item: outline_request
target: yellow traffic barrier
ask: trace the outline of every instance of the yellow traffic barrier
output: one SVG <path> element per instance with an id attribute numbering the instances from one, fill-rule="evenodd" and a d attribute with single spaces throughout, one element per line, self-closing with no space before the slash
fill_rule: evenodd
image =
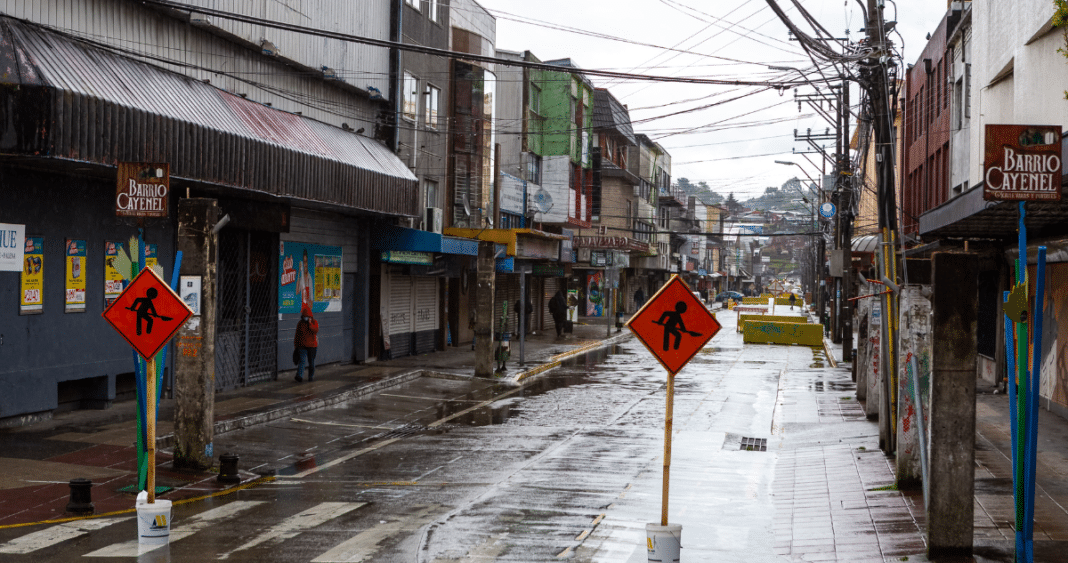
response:
<path id="1" fill-rule="evenodd" d="M 739 313 L 737 324 L 737 332 L 743 332 L 746 321 L 762 321 L 775 322 L 798 323 L 806 323 L 807 321 L 805 317 L 796 316 L 774 315 Z"/>
<path id="2" fill-rule="evenodd" d="M 759 297 L 742 297 L 742 304 L 767 304 L 769 298 Z"/>
<path id="3" fill-rule="evenodd" d="M 797 344 L 811 346 L 823 346 L 823 326 L 819 324 L 763 321 L 750 320 L 745 323 L 743 331 L 743 342 L 748 343 Z"/>

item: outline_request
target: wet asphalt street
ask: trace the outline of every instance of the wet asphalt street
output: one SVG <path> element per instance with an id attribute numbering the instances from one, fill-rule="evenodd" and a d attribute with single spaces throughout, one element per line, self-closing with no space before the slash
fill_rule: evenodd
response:
<path id="1" fill-rule="evenodd" d="M 426 376 L 351 402 L 219 436 L 215 448 L 240 453 L 242 468 L 277 475 L 272 481 L 231 494 L 174 506 L 170 546 L 148 551 L 137 546 L 135 520 L 125 516 L 46 527 L 0 530 L 5 561 L 150 561 L 316 562 L 387 561 L 430 563 L 508 561 L 646 562 L 644 526 L 660 522 L 666 374 L 635 338 L 620 345 L 541 376 L 520 388 L 490 381 Z M 898 520 L 880 530 L 865 504 L 881 475 L 892 481 L 884 456 L 877 452 L 877 428 L 861 414 L 847 370 L 826 367 L 822 352 L 804 347 L 743 345 L 733 326 L 733 313 L 722 313 L 724 329 L 676 378 L 669 520 L 682 526 L 682 561 L 750 562 L 804 560 L 882 561 L 884 556 L 923 553 L 919 531 L 897 493 L 882 493 Z M 740 443 L 765 439 L 767 451 L 742 451 Z M 47 538 L 61 532 L 70 537 L 50 544 Z M 892 545 L 884 538 L 887 529 L 896 534 Z"/>

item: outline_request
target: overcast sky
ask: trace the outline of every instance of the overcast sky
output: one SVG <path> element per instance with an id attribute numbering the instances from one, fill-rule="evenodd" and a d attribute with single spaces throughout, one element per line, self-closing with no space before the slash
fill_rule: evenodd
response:
<path id="1" fill-rule="evenodd" d="M 496 48 L 511 51 L 530 51 L 541 60 L 570 58 L 581 68 L 611 69 L 634 73 L 739 80 L 771 80 L 799 77 L 797 72 L 768 70 L 767 65 L 812 69 L 812 64 L 796 42 L 789 40 L 786 26 L 775 16 L 765 0 L 477 0 L 497 18 Z M 793 141 L 794 128 L 821 130 L 830 126 L 804 104 L 800 113 L 792 90 L 781 95 L 773 90 L 755 93 L 737 100 L 669 117 L 660 116 L 734 98 L 757 90 L 747 86 L 719 86 L 617 81 L 594 77 L 595 86 L 604 87 L 629 108 L 634 129 L 660 142 L 672 154 L 674 180 L 684 176 L 694 183 L 704 181 L 725 196 L 733 191 L 740 200 L 761 194 L 767 186 L 778 186 L 794 176 L 816 176 L 820 171 L 791 150 L 808 150 L 806 144 Z M 886 19 L 900 21 L 891 38 L 907 63 L 913 63 L 925 44 L 926 34 L 935 30 L 947 6 L 940 1 L 896 0 L 901 15 L 895 16 L 894 1 L 887 1 Z M 844 38 L 847 28 L 853 41 L 863 38 L 863 15 L 857 0 L 802 0 L 802 5 L 831 33 Z M 813 35 L 789 0 L 778 1 L 797 26 Z M 797 161 L 803 168 L 774 164 L 775 160 Z M 859 94 L 855 86 L 850 101 L 859 103 Z M 808 155 L 819 166 L 819 155 Z"/>

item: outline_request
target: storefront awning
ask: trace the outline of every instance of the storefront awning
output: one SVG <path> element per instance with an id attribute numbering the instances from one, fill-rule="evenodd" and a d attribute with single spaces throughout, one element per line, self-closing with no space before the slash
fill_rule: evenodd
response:
<path id="1" fill-rule="evenodd" d="M 373 231 L 370 245 L 372 250 L 424 252 L 428 253 L 466 255 L 477 256 L 477 242 L 472 240 L 441 235 L 437 233 L 391 225 L 377 225 Z"/>
<path id="2" fill-rule="evenodd" d="M 0 16 L 0 106 L 0 120 L 6 132 L 0 136 L 0 153 L 29 160 L 46 159 L 114 167 L 119 162 L 169 162 L 171 178 L 236 188 L 275 196 L 391 215 L 418 216 L 417 179 L 397 156 L 378 141 L 313 120 L 256 103 L 192 78 L 125 57 L 105 47 L 92 45 L 23 21 Z"/>
<path id="3" fill-rule="evenodd" d="M 570 239 L 566 236 L 532 229 L 476 229 L 451 227 L 444 230 L 446 235 L 493 242 L 506 246 L 506 255 L 511 256 L 516 256 L 520 258 L 557 260 L 559 256 L 559 242 Z M 546 246 L 545 242 L 554 243 Z"/>

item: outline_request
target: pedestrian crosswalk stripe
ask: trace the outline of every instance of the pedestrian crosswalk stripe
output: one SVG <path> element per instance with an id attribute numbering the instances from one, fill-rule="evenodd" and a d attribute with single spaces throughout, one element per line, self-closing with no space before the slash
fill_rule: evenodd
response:
<path id="1" fill-rule="evenodd" d="M 366 561 L 378 550 L 382 540 L 406 530 L 417 530 L 434 519 L 435 512 L 441 508 L 435 505 L 422 508 L 416 513 L 401 520 L 380 524 L 362 532 L 319 556 L 313 559 L 312 563 L 344 563 Z"/>
<path id="2" fill-rule="evenodd" d="M 235 552 L 249 549 L 269 541 L 277 543 L 295 537 L 306 530 L 310 529 L 366 505 L 366 503 L 325 502 L 321 503 L 290 518 L 274 526 L 237 548 L 220 556 L 219 559 L 226 559 Z"/>
<path id="3" fill-rule="evenodd" d="M 229 518 L 239 513 L 264 503 L 264 501 L 235 501 L 190 517 L 183 523 L 177 526 L 173 526 L 168 539 L 172 543 L 188 537 L 204 528 L 214 525 L 217 521 Z M 162 546 L 160 545 L 144 545 L 135 540 L 131 540 L 106 547 L 87 554 L 86 557 L 136 557 Z"/>
<path id="4" fill-rule="evenodd" d="M 108 518 L 79 520 L 55 525 L 20 537 L 0 545 L 0 553 L 9 554 L 25 554 L 57 544 L 122 521 L 129 520 L 130 516 L 121 518 Z"/>

